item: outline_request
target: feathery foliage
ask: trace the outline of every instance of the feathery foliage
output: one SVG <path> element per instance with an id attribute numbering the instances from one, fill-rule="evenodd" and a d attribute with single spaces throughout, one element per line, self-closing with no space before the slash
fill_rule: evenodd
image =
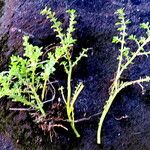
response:
<path id="1" fill-rule="evenodd" d="M 49 76 L 53 74 L 55 70 L 54 66 L 56 62 L 54 56 L 50 53 L 48 54 L 48 58 L 43 62 L 41 62 L 40 57 L 43 53 L 41 48 L 32 45 L 28 43 L 29 37 L 24 35 L 23 40 L 23 44 L 25 52 L 24 53 L 23 57 L 17 56 L 12 56 L 8 71 L 4 71 L 0 73 L 0 97 L 7 96 L 14 101 L 23 103 L 23 104 L 33 108 L 41 112 L 42 115 L 45 116 L 45 112 L 43 108 L 43 102 L 45 94 L 46 89 L 46 85 L 49 78 Z M 43 91 L 41 95 L 38 94 L 40 90 Z M 41 70 L 40 72 L 37 70 Z"/>

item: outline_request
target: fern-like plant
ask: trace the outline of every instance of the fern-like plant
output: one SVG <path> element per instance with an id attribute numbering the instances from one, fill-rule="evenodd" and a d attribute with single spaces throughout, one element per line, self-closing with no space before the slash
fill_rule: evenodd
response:
<path id="1" fill-rule="evenodd" d="M 48 54 L 48 58 L 43 62 L 41 62 L 40 57 L 41 57 L 43 53 L 41 48 L 32 45 L 28 43 L 29 37 L 24 35 L 23 40 L 23 44 L 25 52 L 24 53 L 23 57 L 12 55 L 11 60 L 8 71 L 4 71 L 0 73 L 0 98 L 4 96 L 7 96 L 14 101 L 23 103 L 23 104 L 33 108 L 36 110 L 41 112 L 42 116 L 46 115 L 44 110 L 43 107 L 43 103 L 45 95 L 46 88 L 49 77 L 55 70 L 54 66 L 56 62 L 54 56 L 50 53 Z M 39 94 L 39 91 L 42 91 L 42 94 Z M 41 70 L 40 72 L 37 70 Z"/>
<path id="2" fill-rule="evenodd" d="M 119 26 L 118 31 L 120 32 L 119 36 L 114 36 L 112 42 L 115 43 L 120 44 L 119 55 L 117 59 L 118 61 L 118 68 L 115 75 L 114 80 L 110 88 L 110 91 L 108 100 L 107 100 L 102 112 L 98 127 L 97 136 L 97 143 L 100 144 L 101 144 L 101 131 L 103 124 L 105 118 L 111 106 L 117 95 L 120 91 L 128 86 L 136 84 L 138 84 L 142 87 L 141 83 L 150 81 L 150 76 L 143 77 L 139 77 L 139 79 L 131 81 L 128 81 L 124 82 L 120 80 L 124 71 L 127 69 L 128 69 L 129 65 L 132 65 L 135 58 L 143 56 L 143 55 L 148 56 L 150 53 L 150 51 L 146 51 L 144 48 L 150 41 L 150 27 L 149 22 L 147 23 L 143 23 L 139 26 L 143 29 L 146 30 L 146 35 L 145 37 L 141 36 L 142 37 L 138 37 L 135 35 L 128 35 L 127 30 L 127 25 L 131 22 L 126 18 L 125 14 L 124 9 L 118 9 L 115 14 L 119 15 L 118 16 L 119 21 L 115 24 L 118 26 Z M 130 50 L 129 46 L 128 48 L 127 40 L 130 40 L 135 42 L 137 46 L 137 48 L 134 52 Z"/>
<path id="3" fill-rule="evenodd" d="M 72 92 L 72 82 L 71 84 L 72 77 L 72 73 L 73 69 L 78 63 L 81 59 L 83 57 L 87 57 L 87 53 L 88 49 L 82 49 L 82 51 L 76 59 L 74 62 L 72 59 L 72 50 L 74 45 L 76 41 L 77 40 L 73 38 L 73 32 L 75 31 L 75 27 L 74 27 L 76 23 L 75 19 L 76 17 L 76 11 L 74 10 L 68 10 L 67 12 L 70 16 L 70 20 L 68 29 L 67 30 L 65 34 L 61 26 L 62 23 L 55 17 L 55 13 L 51 11 L 51 9 L 46 7 L 45 9 L 41 11 L 41 14 L 46 15 L 47 17 L 52 23 L 53 24 L 51 28 L 56 32 L 56 38 L 57 36 L 60 40 L 60 45 L 56 47 L 55 57 L 57 60 L 60 56 L 60 53 L 63 59 L 60 62 L 60 66 L 61 64 L 64 68 L 65 73 L 66 71 L 67 77 L 67 96 L 64 95 L 64 87 L 60 87 L 60 92 L 61 90 L 62 97 L 66 105 L 66 108 L 68 119 L 71 124 L 71 126 L 74 131 L 76 135 L 76 137 L 80 137 L 80 135 L 76 129 L 74 121 L 74 105 L 78 97 L 84 86 L 82 82 L 78 83 L 76 87 L 74 92 Z"/>
<path id="4" fill-rule="evenodd" d="M 63 32 L 61 25 L 63 24 L 55 17 L 55 13 L 51 11 L 51 9 L 46 7 L 45 9 L 41 11 L 41 14 L 46 15 L 48 20 L 49 18 L 52 23 L 52 27 L 56 33 L 56 35 L 60 40 L 60 44 L 56 48 L 54 52 L 48 52 L 47 58 L 43 62 L 41 59 L 42 53 L 43 55 L 42 49 L 37 46 L 34 46 L 28 42 L 29 38 L 28 36 L 24 36 L 23 39 L 24 53 L 23 57 L 17 56 L 12 56 L 8 72 L 7 70 L 0 73 L 0 98 L 6 96 L 14 101 L 23 103 L 23 104 L 40 112 L 43 118 L 47 115 L 43 107 L 46 91 L 47 91 L 48 81 L 50 77 L 54 72 L 56 63 L 61 65 L 64 69 L 67 75 L 67 96 L 65 96 L 63 91 L 63 87 L 60 88 L 61 94 L 66 106 L 67 113 L 68 119 L 71 124 L 71 126 L 75 133 L 77 137 L 81 137 L 75 127 L 74 118 L 74 105 L 78 97 L 84 86 L 82 82 L 78 83 L 76 87 L 74 92 L 72 92 L 72 82 L 71 84 L 72 77 L 72 73 L 73 69 L 78 63 L 82 57 L 87 57 L 87 49 L 83 49 L 77 58 L 73 62 L 72 57 L 72 53 L 73 47 L 76 41 L 73 37 L 73 33 L 75 29 L 74 25 L 76 24 L 75 18 L 76 18 L 76 10 L 67 10 L 67 12 L 70 16 L 69 22 L 69 26 L 66 32 Z"/>

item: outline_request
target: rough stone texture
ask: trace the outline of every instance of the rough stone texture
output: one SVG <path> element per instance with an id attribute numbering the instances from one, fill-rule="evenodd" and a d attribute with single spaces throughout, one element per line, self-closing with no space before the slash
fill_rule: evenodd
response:
<path id="1" fill-rule="evenodd" d="M 15 150 L 15 147 L 14 147 L 12 142 L 10 138 L 9 138 L 4 135 L 0 134 L 0 149 L 3 150 Z"/>
<path id="2" fill-rule="evenodd" d="M 1 51 L 0 56 L 2 61 L 1 66 L 6 63 L 9 56 L 13 53 L 22 53 L 22 38 L 23 34 L 30 35 L 32 43 L 44 46 L 57 41 L 54 37 L 54 34 L 50 28 L 50 22 L 39 14 L 40 10 L 46 6 L 50 6 L 56 13 L 60 20 L 64 22 L 64 29 L 67 24 L 67 16 L 65 13 L 65 9 L 73 8 L 77 10 L 78 15 L 77 22 L 78 20 L 76 35 L 78 41 L 78 48 L 83 47 L 88 47 L 92 48 L 90 51 L 88 60 L 81 65 L 84 69 L 79 68 L 76 72 L 75 79 L 84 81 L 86 87 L 76 104 L 77 118 L 81 118 L 85 115 L 88 116 L 101 111 L 104 104 L 108 96 L 108 90 L 111 83 L 110 81 L 113 77 L 116 67 L 116 61 L 117 51 L 115 46 L 111 42 L 112 37 L 116 32 L 114 24 L 116 20 L 114 13 L 118 8 L 124 7 L 128 16 L 133 22 L 130 26 L 130 32 L 135 33 L 139 35 L 143 33 L 138 27 L 139 23 L 150 20 L 150 2 L 147 0 L 5 0 L 4 8 L 2 5 L 2 16 L 0 20 L 0 43 Z M 149 135 L 150 128 L 149 126 L 150 122 L 149 115 L 150 117 L 149 101 L 141 96 L 139 88 L 135 86 L 124 91 L 118 98 L 106 120 L 103 135 L 104 150 L 131 150 L 135 149 L 142 150 L 149 150 L 150 141 L 150 133 Z M 66 139 L 66 144 L 61 148 L 57 149 L 97 150 L 100 149 L 96 144 L 96 134 L 98 118 L 97 118 L 92 122 L 88 122 L 83 125 L 79 126 L 82 136 L 80 142 L 71 140 L 68 142 Z M 150 71 L 149 67 L 150 61 L 144 57 L 137 60 L 134 67 L 131 67 L 129 71 L 124 74 L 129 79 L 135 79 L 139 76 L 149 75 Z M 129 119 L 124 121 L 116 121 L 114 118 L 125 114 L 129 115 Z M 48 149 L 48 145 L 46 145 L 44 149 Z M 147 85 L 147 92 L 149 89 L 149 85 Z"/>

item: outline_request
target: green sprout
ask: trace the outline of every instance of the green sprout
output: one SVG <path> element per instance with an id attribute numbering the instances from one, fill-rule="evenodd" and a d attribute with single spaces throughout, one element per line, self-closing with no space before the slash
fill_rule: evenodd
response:
<path id="1" fill-rule="evenodd" d="M 76 23 L 75 18 L 77 17 L 76 12 L 75 10 L 67 10 L 67 12 L 70 16 L 69 26 L 66 32 L 67 33 L 63 33 L 63 30 L 61 26 L 63 24 L 55 17 L 55 13 L 51 11 L 51 9 L 46 7 L 45 9 L 41 11 L 42 16 L 43 15 L 46 15 L 47 17 L 53 24 L 51 28 L 56 32 L 56 38 L 57 36 L 60 40 L 60 46 L 58 46 L 56 47 L 55 58 L 57 59 L 61 56 L 63 59 L 58 63 L 64 67 L 64 70 L 67 75 L 67 96 L 64 95 L 64 87 L 62 86 L 61 85 L 60 90 L 61 94 L 66 106 L 66 108 L 68 119 L 71 124 L 72 130 L 73 128 L 75 135 L 76 133 L 76 137 L 80 137 L 80 135 L 76 129 L 74 119 L 74 105 L 80 93 L 84 87 L 83 83 L 81 82 L 76 85 L 75 90 L 76 91 L 72 92 L 72 82 L 71 84 L 73 68 L 76 66 L 81 59 L 83 57 L 87 57 L 87 53 L 88 49 L 82 49 L 82 51 L 76 59 L 74 62 L 72 59 L 72 53 L 73 47 L 76 42 L 76 39 L 73 38 L 73 32 L 75 31 L 75 27 L 74 27 Z"/>
<path id="2" fill-rule="evenodd" d="M 114 80 L 110 88 L 110 91 L 108 100 L 107 100 L 102 112 L 99 123 L 97 133 L 97 143 L 100 144 L 101 144 L 101 132 L 104 120 L 111 106 L 117 95 L 120 91 L 128 86 L 136 84 L 140 85 L 143 89 L 143 87 L 141 84 L 141 83 L 150 81 L 150 76 L 143 77 L 139 77 L 139 79 L 132 81 L 128 81 L 124 82 L 120 80 L 123 73 L 127 68 L 128 70 L 129 65 L 133 64 L 133 61 L 139 56 L 144 56 L 142 55 L 148 56 L 150 53 L 150 51 L 146 51 L 144 48 L 150 41 L 150 27 L 149 22 L 147 23 L 143 23 L 139 26 L 143 29 L 146 30 L 146 36 L 144 37 L 139 37 L 139 38 L 135 35 L 128 35 L 127 31 L 126 33 L 127 27 L 127 26 L 130 22 L 126 17 L 124 11 L 124 9 L 118 9 L 115 14 L 119 15 L 118 16 L 119 21 L 115 24 L 120 27 L 118 29 L 118 30 L 120 33 L 120 35 L 118 36 L 114 36 L 112 42 L 115 43 L 120 44 L 119 55 L 117 59 L 118 61 L 118 68 L 116 72 Z M 137 48 L 133 53 L 130 49 L 127 45 L 127 44 L 126 40 L 130 40 L 135 42 L 137 46 Z"/>

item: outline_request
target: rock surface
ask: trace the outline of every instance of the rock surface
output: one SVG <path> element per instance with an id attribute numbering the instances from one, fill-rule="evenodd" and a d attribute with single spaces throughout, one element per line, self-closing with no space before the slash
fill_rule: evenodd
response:
<path id="1" fill-rule="evenodd" d="M 110 80 L 112 79 L 115 72 L 117 62 L 116 61 L 117 51 L 115 46 L 111 42 L 112 36 L 116 34 L 116 30 L 114 24 L 116 20 L 114 13 L 118 8 L 125 8 L 127 16 L 134 22 L 130 25 L 130 32 L 140 34 L 144 33 L 137 27 L 139 23 L 150 20 L 150 2 L 147 0 L 6 0 L 0 2 L 1 7 L 0 11 L 2 15 L 0 19 L 0 47 L 1 51 L 0 55 L 1 63 L 1 68 L 7 65 L 7 61 L 10 55 L 15 53 L 22 54 L 22 36 L 25 34 L 30 36 L 32 43 L 40 46 L 44 46 L 57 41 L 54 37 L 55 36 L 50 27 L 50 22 L 40 15 L 40 10 L 49 5 L 56 13 L 58 17 L 63 23 L 64 29 L 67 25 L 67 17 L 65 10 L 72 8 L 77 10 L 78 16 L 77 21 L 78 21 L 76 34 L 75 35 L 78 40 L 78 47 L 87 47 L 91 48 L 88 60 L 80 66 L 85 68 L 84 69 L 80 68 L 76 71 L 75 80 L 83 80 L 86 87 L 81 96 L 76 104 L 77 114 L 78 119 L 85 115 L 88 116 L 101 111 L 104 104 L 108 96 L 108 90 L 111 83 Z M 113 107 L 107 119 L 106 118 L 105 129 L 103 135 L 104 150 L 114 149 L 115 150 L 131 150 L 135 149 L 142 150 L 149 150 L 150 141 L 150 134 L 148 134 L 150 130 L 149 126 L 150 122 L 149 116 L 150 116 L 149 102 L 142 101 L 143 98 L 140 94 L 140 89 L 137 87 L 134 88 L 130 88 L 123 93 Z M 82 137 L 80 141 L 74 142 L 70 140 L 67 146 L 65 145 L 62 149 L 98 150 L 99 148 L 96 144 L 96 134 L 98 118 L 97 118 L 92 122 L 88 123 L 82 128 Z M 140 58 L 135 64 L 125 75 L 129 80 L 137 78 L 139 76 L 150 75 L 150 70 L 147 66 L 150 64 L 150 60 L 146 60 L 145 58 Z M 116 121 L 115 116 L 120 116 L 125 114 L 129 115 L 129 119 L 124 121 Z"/>
<path id="2" fill-rule="evenodd" d="M 10 139 L 4 135 L 0 134 L 0 149 L 3 150 L 15 150 L 15 148 L 13 144 L 11 139 Z"/>

